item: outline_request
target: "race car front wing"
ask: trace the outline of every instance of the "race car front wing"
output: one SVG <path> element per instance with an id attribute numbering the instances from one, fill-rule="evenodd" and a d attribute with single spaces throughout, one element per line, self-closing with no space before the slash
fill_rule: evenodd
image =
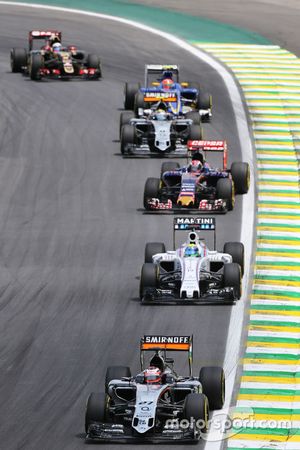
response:
<path id="1" fill-rule="evenodd" d="M 214 304 L 233 304 L 237 299 L 235 295 L 234 287 L 225 287 L 218 289 L 210 289 L 204 293 L 198 298 L 182 298 L 177 296 L 172 290 L 166 289 L 153 288 L 149 288 L 145 290 L 144 295 L 141 301 L 143 305 L 144 304 L 150 305 L 161 304 L 167 305 L 168 304 L 189 304 L 193 305 L 197 304 L 201 305 Z"/>
<path id="2" fill-rule="evenodd" d="M 151 433 L 141 434 L 130 428 L 125 428 L 122 424 L 98 423 L 94 423 L 89 426 L 86 438 L 86 442 L 97 441 L 121 441 L 128 442 L 128 441 L 156 443 L 161 442 L 166 442 L 183 441 L 193 443 L 198 442 L 201 436 L 199 430 L 198 432 L 191 429 L 186 430 L 166 428 L 160 431 L 153 430 Z"/>

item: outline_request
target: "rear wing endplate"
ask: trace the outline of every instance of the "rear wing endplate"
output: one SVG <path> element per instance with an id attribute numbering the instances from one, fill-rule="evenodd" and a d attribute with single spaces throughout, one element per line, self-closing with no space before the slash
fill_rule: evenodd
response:
<path id="1" fill-rule="evenodd" d="M 173 247 L 175 251 L 175 235 L 176 231 L 214 231 L 214 249 L 216 249 L 216 221 L 215 217 L 174 217 L 173 236 Z"/>

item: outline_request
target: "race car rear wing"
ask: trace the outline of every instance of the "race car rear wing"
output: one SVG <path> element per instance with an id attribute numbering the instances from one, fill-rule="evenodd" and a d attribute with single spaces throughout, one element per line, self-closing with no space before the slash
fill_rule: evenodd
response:
<path id="1" fill-rule="evenodd" d="M 214 217 L 174 217 L 173 236 L 173 249 L 175 250 L 176 246 L 175 239 L 175 235 L 177 231 L 214 231 L 214 251 L 216 248 L 216 221 Z"/>
<path id="2" fill-rule="evenodd" d="M 159 352 L 164 352 L 164 357 L 166 360 L 166 351 L 183 351 L 188 352 L 189 370 L 191 377 L 192 375 L 193 346 L 193 335 L 183 336 L 176 336 L 154 335 L 145 335 L 141 338 L 140 345 L 140 354 L 141 368 L 144 369 L 144 352 L 150 351 Z"/>
<path id="3" fill-rule="evenodd" d="M 145 65 L 145 86 L 149 86 L 150 84 L 150 80 L 151 76 L 155 76 L 156 80 L 158 80 L 160 76 L 162 76 L 164 72 L 170 72 L 171 76 L 172 79 L 173 77 L 174 82 L 179 82 L 179 66 L 174 64 L 167 65 L 155 64 L 148 64 L 150 65 Z"/>
<path id="4" fill-rule="evenodd" d="M 148 103 L 165 102 L 169 103 L 170 102 L 177 102 L 177 92 L 175 91 L 163 92 L 165 91 L 152 90 L 151 92 L 150 90 L 144 92 L 144 102 Z"/>
<path id="5" fill-rule="evenodd" d="M 206 158 L 206 152 L 222 152 L 223 154 L 223 169 L 227 171 L 227 161 L 228 153 L 227 142 L 224 140 L 217 141 L 217 140 L 206 141 L 202 140 L 191 140 L 187 142 L 188 152 L 191 154 L 197 151 L 204 151 L 205 153 L 205 160 Z"/>
<path id="6" fill-rule="evenodd" d="M 29 47 L 31 51 L 32 45 L 32 41 L 34 40 L 43 39 L 45 40 L 51 38 L 49 37 L 54 37 L 58 38 L 61 43 L 62 34 L 60 31 L 54 30 L 33 30 L 29 32 Z"/>

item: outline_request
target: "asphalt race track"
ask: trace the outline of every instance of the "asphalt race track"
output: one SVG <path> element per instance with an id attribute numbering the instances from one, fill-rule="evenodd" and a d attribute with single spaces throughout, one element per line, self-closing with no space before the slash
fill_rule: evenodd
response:
<path id="1" fill-rule="evenodd" d="M 138 278 L 143 258 L 145 241 L 160 240 L 171 246 L 172 216 L 143 215 L 138 209 L 142 206 L 142 194 L 145 178 L 159 173 L 161 160 L 122 160 L 119 153 L 118 130 L 120 109 L 123 103 L 123 82 L 143 80 L 144 63 L 180 63 L 185 80 L 204 80 L 203 86 L 214 95 L 213 123 L 205 127 L 206 138 L 227 138 L 230 150 L 230 161 L 241 159 L 238 139 L 230 101 L 219 76 L 198 60 L 161 38 L 114 22 L 23 8 L 0 6 L 0 308 L 1 348 L 0 385 L 1 449 L 55 450 L 80 449 L 85 447 L 83 431 L 85 400 L 91 391 L 102 391 L 106 367 L 111 364 L 129 364 L 134 372 L 139 369 L 138 339 L 145 333 L 194 334 L 195 371 L 202 365 L 222 364 L 231 307 L 181 307 L 141 307 L 138 300 Z M 24 47 L 27 43 L 27 34 L 30 29 L 47 27 L 62 29 L 65 43 L 72 43 L 101 56 L 104 76 L 101 82 L 61 81 L 33 82 L 19 74 L 10 74 L 9 51 L 11 47 Z M 225 241 L 238 240 L 240 233 L 241 199 L 237 200 L 235 211 L 217 218 L 219 250 Z M 179 372 L 185 369 L 180 359 Z"/>

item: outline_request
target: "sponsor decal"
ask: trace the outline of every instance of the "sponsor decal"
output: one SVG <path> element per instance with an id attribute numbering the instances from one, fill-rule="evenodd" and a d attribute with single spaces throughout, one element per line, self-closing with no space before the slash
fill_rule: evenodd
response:
<path id="1" fill-rule="evenodd" d="M 188 344 L 190 340 L 190 336 L 149 336 L 145 335 L 144 338 L 144 343 L 161 344 Z"/>

